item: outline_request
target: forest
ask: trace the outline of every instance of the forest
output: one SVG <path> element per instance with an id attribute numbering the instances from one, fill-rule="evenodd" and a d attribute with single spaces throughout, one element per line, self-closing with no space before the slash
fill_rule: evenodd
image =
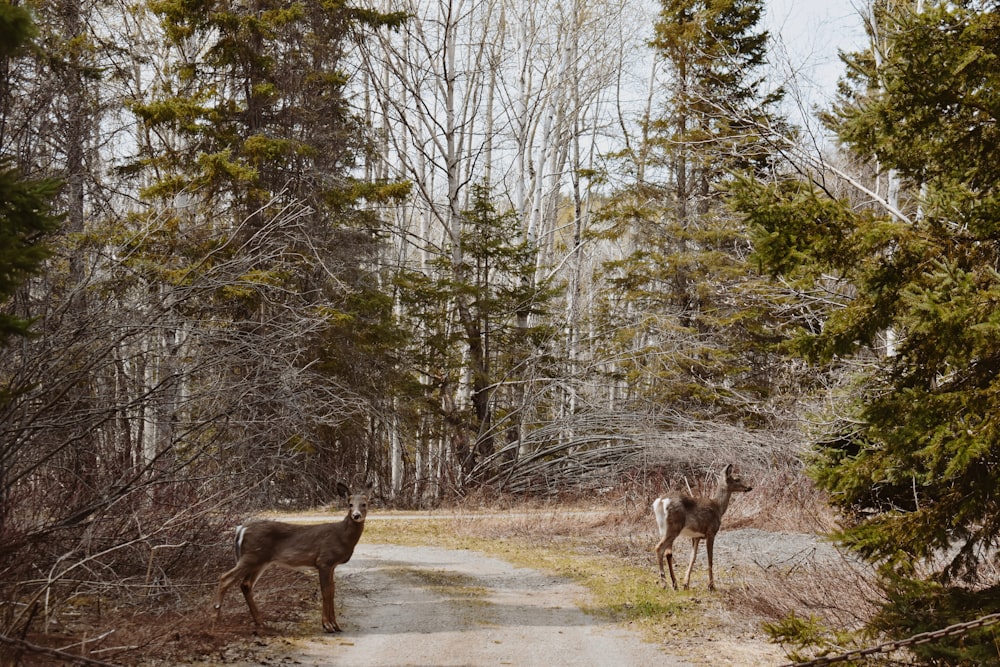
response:
<path id="1" fill-rule="evenodd" d="M 430 507 L 474 496 L 560 497 L 708 470 L 726 456 L 758 476 L 785 469 L 823 492 L 841 518 L 837 542 L 877 567 L 885 591 L 872 629 L 900 637 L 1000 610 L 996 552 L 1000 524 L 1000 165 L 1000 21 L 995 0 L 870 0 L 862 10 L 867 46 L 845 54 L 834 102 L 803 123 L 789 118 L 802 105 L 795 72 L 781 66 L 777 39 L 763 28 L 764 0 L 356 0 L 1 0 L 0 31 L 0 637 L 18 637 L 46 622 L 43 611 L 92 584 L 153 576 L 168 579 L 217 543 L 216 533 L 235 513 L 330 504 L 338 482 L 370 483 L 392 507 Z M 1000 661 L 985 630 L 941 660 Z"/>

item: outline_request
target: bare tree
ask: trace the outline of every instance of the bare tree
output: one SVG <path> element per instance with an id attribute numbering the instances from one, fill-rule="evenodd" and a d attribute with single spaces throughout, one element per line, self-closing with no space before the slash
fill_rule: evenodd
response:
<path id="1" fill-rule="evenodd" d="M 172 284 L 163 284 L 138 248 L 140 239 L 159 235 L 155 224 L 120 237 L 119 243 L 89 248 L 97 260 L 77 289 L 86 292 L 92 316 L 86 323 L 68 315 L 75 306 L 55 288 L 35 289 L 38 337 L 22 340 L 0 352 L 4 370 L 0 392 L 9 398 L 0 409 L 0 459 L 6 471 L 5 491 L 10 499 L 0 555 L 10 587 L 2 591 L 6 598 L 37 600 L 49 590 L 67 591 L 87 579 L 80 572 L 102 566 L 123 580 L 142 578 L 147 560 L 135 554 L 172 541 L 183 546 L 174 557 L 195 549 L 183 526 L 205 520 L 224 498 L 247 497 L 255 492 L 327 499 L 329 481 L 321 474 L 310 480 L 301 464 L 308 450 L 302 446 L 359 411 L 364 404 L 350 388 L 339 386 L 304 360 L 311 342 L 326 326 L 308 299 L 290 300 L 281 287 L 248 279 L 254 268 L 298 265 L 303 231 L 303 209 L 291 209 L 255 231 L 241 251 L 219 262 L 210 262 Z M 236 321 L 210 313 L 206 296 L 222 291 L 281 301 L 284 307 L 263 320 Z M 55 564 L 44 582 L 20 583 L 21 567 L 49 559 Z M 9 619 L 18 628 L 25 616 Z M 95 540 L 109 545 L 95 552 Z"/>
<path id="2" fill-rule="evenodd" d="M 398 229 L 394 259 L 401 267 L 431 275 L 446 268 L 460 283 L 468 279 L 469 257 L 463 246 L 464 212 L 473 204 L 472 185 L 485 186 L 502 212 L 511 211 L 518 223 L 517 239 L 531 251 L 535 270 L 526 278 L 526 287 L 540 289 L 557 281 L 572 282 L 571 297 L 564 306 L 569 319 L 565 333 L 572 341 L 567 356 L 577 355 L 576 329 L 587 267 L 582 245 L 594 200 L 585 175 L 597 173 L 606 131 L 613 122 L 619 72 L 629 48 L 618 45 L 623 34 L 637 40 L 637 31 L 620 28 L 634 18 L 626 3 L 543 2 L 530 3 L 501 0 L 413 2 L 406 7 L 412 18 L 398 34 L 388 33 L 364 45 L 366 81 L 374 90 L 365 93 L 373 123 L 382 135 L 384 166 L 373 171 L 412 182 L 414 196 L 394 213 Z M 454 350 L 469 365 L 463 381 L 451 383 L 437 405 L 447 421 L 481 398 L 472 380 L 491 352 L 483 349 L 467 303 L 460 297 L 453 302 L 452 317 L 420 335 L 461 336 L 464 348 Z M 499 433 L 518 440 L 530 401 L 546 392 L 526 391 L 536 377 L 552 377 L 552 369 L 532 370 L 536 362 L 522 364 L 515 375 L 489 378 L 486 385 L 492 398 L 504 393 L 519 407 L 502 422 L 473 433 L 481 443 Z M 416 476 L 439 477 L 438 463 L 454 454 L 444 435 L 448 428 L 434 427 L 439 435 L 424 441 L 427 447 L 413 454 L 423 463 Z M 533 325 L 529 302 L 512 314 L 525 332 Z M 433 370 L 424 368 L 425 384 L 433 384 Z M 575 394 L 568 383 L 560 383 L 569 398 Z M 561 403 L 572 409 L 572 397 Z M 481 452 L 488 458 L 489 444 Z"/>

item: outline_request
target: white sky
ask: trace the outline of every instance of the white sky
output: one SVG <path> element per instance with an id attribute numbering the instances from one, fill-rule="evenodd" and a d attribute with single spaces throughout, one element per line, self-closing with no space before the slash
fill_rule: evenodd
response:
<path id="1" fill-rule="evenodd" d="M 790 67 L 795 70 L 808 106 L 827 107 L 835 92 L 836 82 L 843 72 L 843 65 L 837 56 L 838 50 L 851 51 L 860 49 L 865 42 L 860 11 L 867 4 L 867 0 L 766 0 L 767 9 L 763 25 L 787 50 L 787 62 L 779 67 L 786 75 Z M 778 61 L 783 60 L 779 54 L 774 55 Z"/>
<path id="2" fill-rule="evenodd" d="M 791 122 L 813 126 L 812 117 L 815 109 L 828 109 L 835 95 L 837 82 L 844 72 L 843 64 L 838 57 L 838 51 L 854 51 L 862 49 L 866 42 L 861 15 L 871 0 L 765 0 L 765 13 L 761 26 L 768 31 L 775 42 L 769 49 L 769 60 L 772 64 L 776 83 L 784 86 L 787 92 L 784 110 Z M 646 40 L 652 37 L 652 26 L 661 8 L 661 0 L 641 0 L 647 19 L 649 35 Z M 636 79 L 638 88 L 637 99 L 645 95 L 646 78 L 640 76 Z"/>

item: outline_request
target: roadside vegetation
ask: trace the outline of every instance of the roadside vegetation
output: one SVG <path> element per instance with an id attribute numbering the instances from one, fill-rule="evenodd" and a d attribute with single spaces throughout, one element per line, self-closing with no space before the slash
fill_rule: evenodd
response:
<path id="1" fill-rule="evenodd" d="M 874 611 L 874 570 L 831 549 L 817 558 L 815 542 L 796 538 L 822 535 L 831 529 L 834 520 L 808 479 L 785 472 L 756 479 L 753 492 L 734 500 L 724 519 L 716 548 L 717 592 L 706 590 L 706 556 L 702 545 L 689 590 L 674 591 L 663 588 L 657 579 L 653 547 L 658 539 L 650 506 L 654 494 L 637 487 L 607 489 L 605 493 L 558 499 L 553 502 L 511 502 L 502 498 L 473 500 L 446 511 L 447 519 L 392 519 L 372 522 L 365 533 L 368 541 L 456 548 L 484 552 L 522 567 L 538 569 L 571 579 L 587 588 L 594 596 L 583 606 L 588 612 L 603 616 L 641 633 L 645 639 L 698 664 L 713 664 L 719 640 L 771 643 L 770 658 L 807 654 L 801 636 L 792 638 L 786 650 L 776 640 L 790 638 L 766 630 L 791 616 L 813 619 L 817 631 L 807 644 L 810 651 L 830 649 L 828 627 L 844 628 L 842 648 L 864 640 L 858 633 Z M 768 541 L 787 544 L 780 562 L 754 552 L 755 546 Z M 686 568 L 689 549 L 686 539 L 677 541 L 677 563 Z M 738 529 L 754 529 L 764 534 L 747 543 Z M 699 494 L 711 491 L 712 479 L 693 484 Z"/>

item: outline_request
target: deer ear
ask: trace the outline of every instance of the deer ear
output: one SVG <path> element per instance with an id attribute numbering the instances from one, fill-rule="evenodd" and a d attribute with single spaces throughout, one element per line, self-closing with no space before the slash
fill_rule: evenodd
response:
<path id="1" fill-rule="evenodd" d="M 342 482 L 338 482 L 336 487 L 337 493 L 340 497 L 347 498 L 350 496 L 350 490 L 348 486 Z"/>
<path id="2" fill-rule="evenodd" d="M 727 478 L 731 477 L 734 468 L 734 464 L 728 464 L 726 468 L 724 473 Z"/>

